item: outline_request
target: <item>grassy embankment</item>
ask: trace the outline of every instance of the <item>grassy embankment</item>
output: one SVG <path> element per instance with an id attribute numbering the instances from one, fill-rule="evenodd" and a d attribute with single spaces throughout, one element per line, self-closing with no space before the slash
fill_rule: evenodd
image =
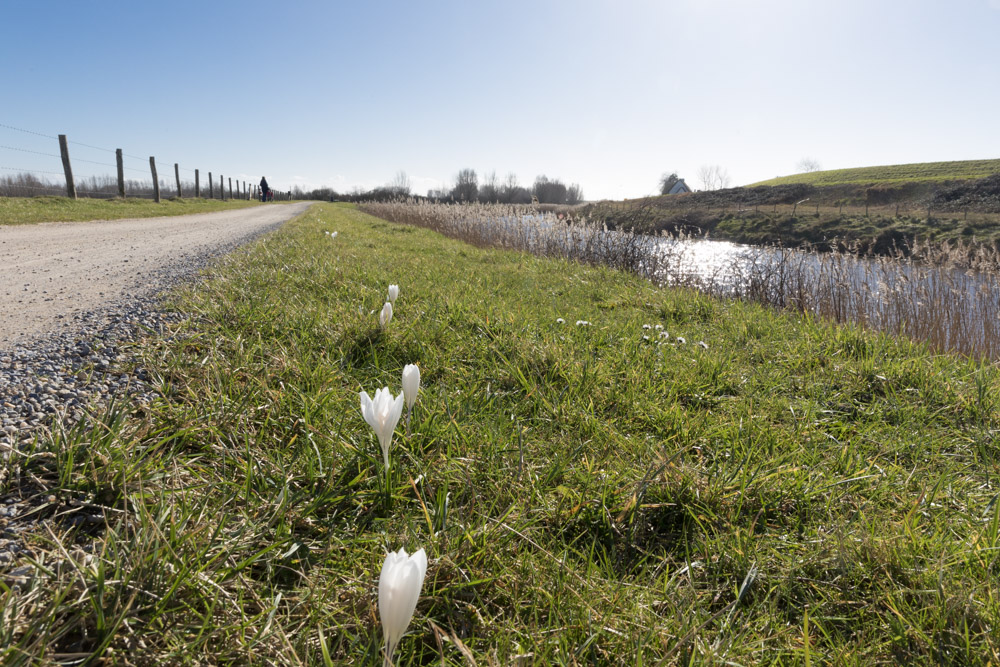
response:
<path id="1" fill-rule="evenodd" d="M 28 583 L 2 589 L 3 660 L 103 654 L 112 663 L 380 664 L 376 584 L 385 549 L 426 549 L 431 561 L 416 615 L 397 653 L 398 664 L 526 664 L 915 664 L 998 664 L 1000 608 L 997 372 L 898 340 L 652 285 L 624 273 L 510 252 L 478 249 L 424 230 L 385 222 L 343 206 L 322 205 L 212 270 L 206 282 L 176 295 L 175 305 L 192 316 L 171 338 L 146 342 L 141 350 L 164 398 L 145 409 L 115 413 L 15 456 L 3 490 L 42 497 L 37 514 L 51 528 L 29 536 Z M 358 392 L 387 385 L 397 394 L 406 363 L 419 364 L 423 379 L 410 437 L 396 429 L 391 497 L 382 493 L 381 452 L 359 409 Z M 394 319 L 383 333 L 376 324 L 389 282 L 401 285 Z M 82 513 L 105 517 L 73 529 L 71 519 Z"/>
<path id="2" fill-rule="evenodd" d="M 709 233 L 715 238 L 760 245 L 778 244 L 792 247 L 810 244 L 822 249 L 830 248 L 835 240 L 860 246 L 861 250 L 888 252 L 894 247 L 919 241 L 977 242 L 1000 246 L 1000 160 L 969 161 L 897 165 L 813 172 L 778 178 L 739 188 L 594 204 L 583 211 L 592 218 L 612 225 L 650 232 L 680 230 L 690 233 Z"/>
<path id="3" fill-rule="evenodd" d="M 258 205 L 257 201 L 208 199 L 202 198 L 164 199 L 158 204 L 149 199 L 134 198 L 122 199 L 100 199 L 80 198 L 73 200 L 66 197 L 45 196 L 41 197 L 0 197 L 0 225 L 8 225 L 55 221 L 84 221 L 183 215 L 241 208 Z"/>
<path id="4" fill-rule="evenodd" d="M 817 186 L 830 186 L 852 184 L 895 184 L 912 182 L 973 180 L 987 177 L 1000 172 L 1000 159 L 994 159 L 903 164 L 816 171 L 769 179 L 752 184 L 746 187 L 798 184 L 805 184 Z"/>

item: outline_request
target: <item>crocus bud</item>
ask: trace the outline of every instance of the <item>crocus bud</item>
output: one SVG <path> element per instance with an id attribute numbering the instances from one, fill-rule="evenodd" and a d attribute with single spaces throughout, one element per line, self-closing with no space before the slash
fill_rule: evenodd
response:
<path id="1" fill-rule="evenodd" d="M 411 410 L 416 400 L 420 384 L 420 372 L 418 366 L 414 364 L 409 364 L 404 367 L 402 375 L 402 387 L 406 405 L 408 410 Z"/>
<path id="2" fill-rule="evenodd" d="M 384 329 L 387 327 L 392 318 L 393 312 L 393 308 L 391 302 L 386 302 L 381 311 L 379 317 L 380 326 Z"/>
<path id="3" fill-rule="evenodd" d="M 398 297 L 399 289 L 398 285 L 390 284 L 388 288 L 388 301 L 394 304 Z"/>
<path id="4" fill-rule="evenodd" d="M 427 557 L 422 548 L 411 556 L 402 548 L 397 552 L 387 554 L 380 574 L 378 598 L 378 605 L 385 641 L 386 664 L 392 664 L 392 657 L 400 639 L 404 635 L 415 610 L 427 569 Z"/>

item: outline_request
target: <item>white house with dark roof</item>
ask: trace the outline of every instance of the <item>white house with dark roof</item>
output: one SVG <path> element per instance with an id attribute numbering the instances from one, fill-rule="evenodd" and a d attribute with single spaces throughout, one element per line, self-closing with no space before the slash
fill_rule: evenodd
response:
<path id="1" fill-rule="evenodd" d="M 692 191 L 686 184 L 683 178 L 677 180 L 666 194 L 671 195 L 675 194 L 688 193 Z"/>

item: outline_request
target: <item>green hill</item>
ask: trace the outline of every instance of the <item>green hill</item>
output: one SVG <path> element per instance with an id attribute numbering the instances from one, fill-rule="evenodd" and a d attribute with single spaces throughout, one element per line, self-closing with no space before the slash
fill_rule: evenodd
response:
<path id="1" fill-rule="evenodd" d="M 805 184 L 819 186 L 829 186 L 854 184 L 899 183 L 925 181 L 940 181 L 969 180 L 983 178 L 1000 172 L 1000 158 L 990 160 L 976 160 L 920 163 L 853 168 L 810 172 L 780 177 L 752 184 L 748 187 L 765 185 L 770 186 L 793 184 Z"/>

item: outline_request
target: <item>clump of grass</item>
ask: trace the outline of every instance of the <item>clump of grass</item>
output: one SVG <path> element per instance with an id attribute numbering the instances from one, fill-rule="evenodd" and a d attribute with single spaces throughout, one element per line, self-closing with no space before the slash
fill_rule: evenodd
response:
<path id="1" fill-rule="evenodd" d="M 4 662 L 97 661 L 126 664 L 379 664 L 381 641 L 375 601 L 379 569 L 387 549 L 424 547 L 430 564 L 411 630 L 396 652 L 397 664 L 665 664 L 807 662 L 988 664 L 997 661 L 1000 609 L 994 556 L 1000 540 L 995 484 L 998 377 L 987 366 L 931 353 L 924 346 L 738 301 L 722 301 L 685 289 L 664 289 L 627 272 L 519 252 L 476 247 L 421 229 L 384 222 L 345 206 L 322 205 L 211 270 L 204 283 L 175 294 L 174 305 L 191 318 L 140 349 L 162 398 L 140 410 L 104 414 L 13 456 L 20 475 L 8 481 L 7 494 L 44 494 L 44 528 L 13 519 L 28 551 L 4 573 L 0 602 Z M 410 436 L 397 435 L 391 505 L 381 502 L 380 452 L 357 407 L 360 388 L 396 384 L 407 363 L 420 364 L 422 389 Z M 386 283 L 398 281 L 405 294 L 387 331 L 376 325 Z M 341 232 L 334 245 L 319 231 L 331 223 Z M 99 519 L 75 526 L 79 513 Z"/>

